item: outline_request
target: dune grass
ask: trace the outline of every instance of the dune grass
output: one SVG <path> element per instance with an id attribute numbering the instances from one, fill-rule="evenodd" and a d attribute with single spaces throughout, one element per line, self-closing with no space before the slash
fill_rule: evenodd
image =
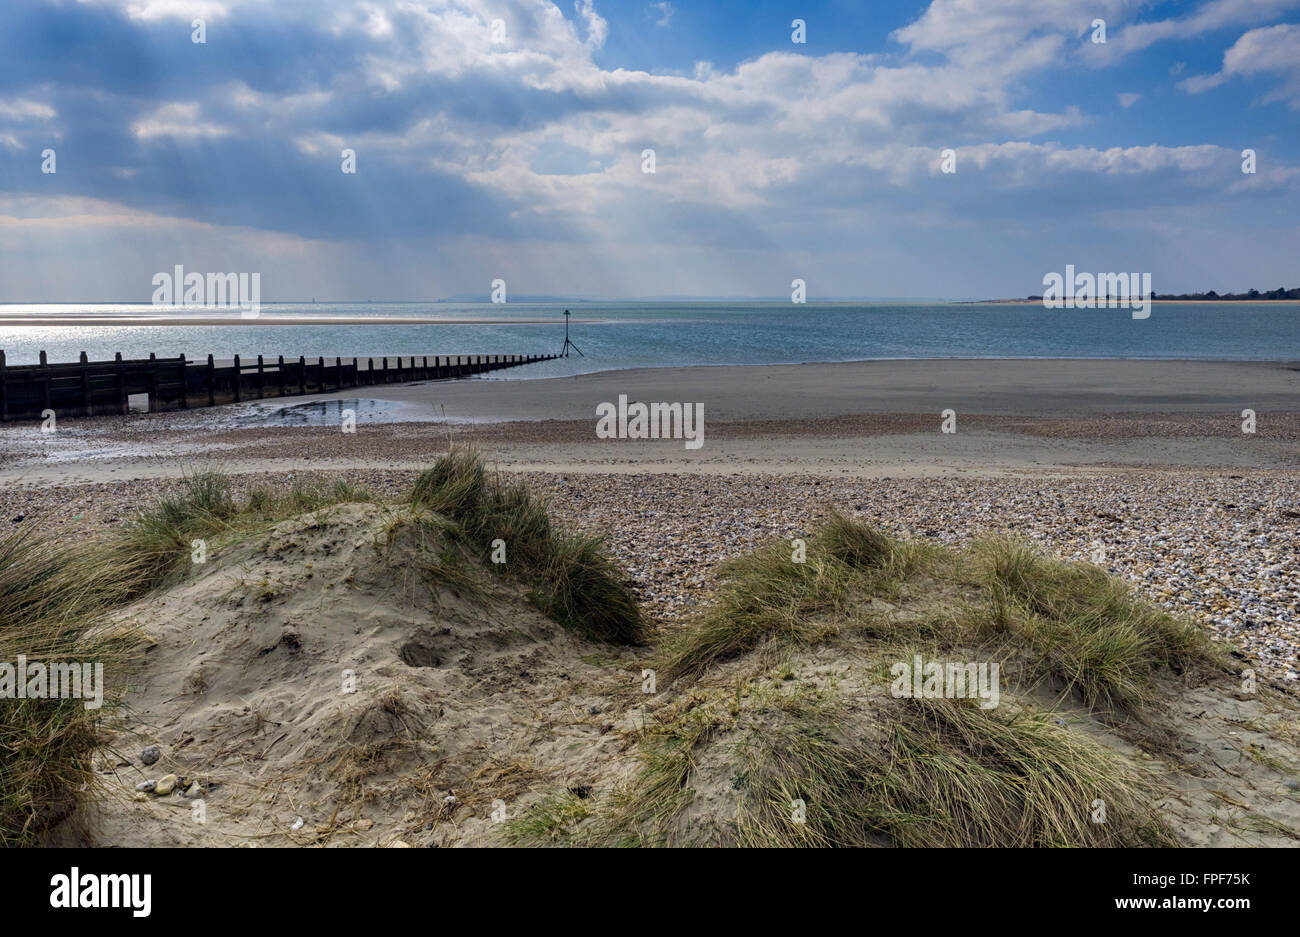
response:
<path id="1" fill-rule="evenodd" d="M 885 591 L 915 570 L 923 553 L 875 528 L 833 513 L 815 531 L 800 562 L 790 542 L 775 543 L 722 565 L 717 576 L 723 586 L 713 603 L 686 629 L 666 641 L 664 670 L 669 677 L 700 673 L 714 663 L 735 657 L 771 640 L 804 645 L 818 643 L 837 633 L 852 613 L 855 599 Z"/>
<path id="2" fill-rule="evenodd" d="M 184 476 L 177 485 L 146 505 L 111 536 L 96 543 L 88 553 L 117 572 L 119 594 L 114 598 L 124 602 L 177 582 L 191 566 L 196 540 L 202 540 L 205 555 L 210 555 L 219 543 L 298 515 L 342 503 L 374 501 L 375 495 L 341 477 L 326 485 L 298 484 L 287 491 L 255 486 L 240 500 L 233 495 L 231 479 L 221 472 L 207 471 Z"/>
<path id="3" fill-rule="evenodd" d="M 572 827 L 590 815 L 588 803 L 567 791 L 544 796 L 519 817 L 506 821 L 504 833 L 508 842 L 519 845 L 546 845 L 563 843 L 569 838 Z"/>
<path id="4" fill-rule="evenodd" d="M 0 662 L 16 667 L 20 654 L 30 662 L 102 664 L 106 684 L 119 673 L 128 653 L 125 643 L 109 637 L 88 637 L 86 632 L 102 608 L 105 598 L 115 595 L 117 585 L 110 572 L 87 564 L 77 552 L 55 546 L 24 533 L 13 533 L 0 540 Z M 102 740 L 102 723 L 113 713 L 116 700 L 110 692 L 101 709 L 86 709 L 84 699 L 0 699 L 0 845 L 34 845 L 47 826 L 72 814 L 82 793 L 98 780 L 90 759 Z"/>
<path id="5" fill-rule="evenodd" d="M 1058 680 L 1067 691 L 1077 692 L 1088 707 L 1098 710 L 1124 710 L 1134 714 L 1154 704 L 1158 694 L 1151 677 L 1161 672 L 1182 672 L 1195 666 L 1224 667 L 1224 656 L 1194 623 L 1169 614 L 1136 597 L 1129 585 L 1092 565 L 1067 563 L 1046 557 L 1024 544 L 1004 538 L 989 538 L 974 545 L 973 561 L 988 594 L 988 612 L 983 618 L 983 631 L 1011 641 L 1026 653 L 1035 674 Z"/>
<path id="6" fill-rule="evenodd" d="M 106 542 L 102 551 L 104 562 L 121 570 L 124 600 L 138 597 L 178 579 L 191 555 L 193 540 L 207 538 L 225 529 L 239 509 L 230 495 L 228 478 L 217 473 L 205 472 L 184 478 L 176 489 L 164 494 L 151 504 L 144 506 Z"/>
<path id="7" fill-rule="evenodd" d="M 645 640 L 645 626 L 634 595 L 621 579 L 599 536 L 557 530 L 550 520 L 547 503 L 519 481 L 510 481 L 487 471 L 479 454 L 470 450 L 454 448 L 418 477 L 411 492 L 411 502 L 449 520 L 448 534 L 468 546 L 492 568 L 515 576 L 529 585 L 534 603 L 552 619 L 591 638 L 634 645 Z M 504 548 L 505 563 L 492 563 L 493 553 Z"/>
<path id="8" fill-rule="evenodd" d="M 1094 566 L 1051 560 L 1027 545 L 1005 538 L 985 538 L 964 553 L 896 539 L 873 527 L 832 512 L 809 537 L 804 562 L 795 562 L 789 542 L 775 543 L 725 564 L 719 571 L 720 588 L 712 604 L 665 644 L 663 669 L 670 678 L 700 674 L 711 665 L 743 654 L 770 640 L 797 645 L 818 644 L 850 628 L 884 638 L 925 637 L 948 647 L 981 644 L 1022 662 L 1031 679 L 1052 679 L 1095 710 L 1137 713 L 1157 700 L 1154 677 L 1198 667 L 1223 668 L 1226 657 L 1193 622 L 1173 616 L 1137 597 L 1129 585 Z M 867 620 L 860 601 L 873 596 L 897 599 L 902 582 L 919 582 L 919 596 L 910 603 L 918 613 L 902 630 L 897 622 Z M 980 602 L 963 605 L 946 587 L 953 582 L 975 584 L 982 593 Z"/>
<path id="9" fill-rule="evenodd" d="M 631 848 L 721 844 L 717 837 L 707 838 L 697 832 L 684 831 L 689 838 L 684 840 L 679 818 L 694 796 L 689 784 L 697 766 L 694 753 L 725 726 L 731 727 L 725 713 L 725 704 L 717 695 L 707 700 L 695 700 L 672 720 L 647 724 L 638 735 L 641 766 L 632 782 L 611 792 L 601 802 L 583 801 L 581 809 L 563 809 L 566 792 L 547 794 L 506 824 L 505 835 L 511 843 L 526 846 L 559 845 L 606 848 Z"/>
<path id="10" fill-rule="evenodd" d="M 662 668 L 669 678 L 700 673 L 716 662 L 734 658 L 771 639 L 796 644 L 816 644 L 836 632 L 835 621 L 847 612 L 850 600 L 851 571 L 842 563 L 830 556 L 811 554 L 801 563 L 791 562 L 789 545 L 777 544 L 727 562 L 717 573 L 724 586 L 715 603 L 686 630 L 669 637 L 664 648 L 666 662 Z"/>
<path id="11" fill-rule="evenodd" d="M 986 847 L 1141 846 L 1176 845 L 1176 841 L 1147 800 L 1149 782 L 1107 748 L 1060 727 L 1044 714 L 1023 710 L 1010 715 L 981 709 L 965 700 L 899 700 L 890 705 L 884 743 L 845 739 L 832 718 L 779 722 L 755 736 L 746 773 L 749 788 L 737 811 L 737 844 L 744 846 L 811 846 Z M 792 806 L 803 804 L 802 822 L 795 822 Z"/>
<path id="12" fill-rule="evenodd" d="M 647 728 L 639 738 L 641 769 L 629 784 L 579 808 L 559 795 L 544 797 L 508 825 L 506 836 L 516 844 L 624 847 L 736 846 L 750 848 L 839 847 L 971 848 L 976 847 L 1137 847 L 1178 845 L 1154 804 L 1160 795 L 1153 780 L 1112 750 L 1057 723 L 1050 715 L 1022 706 L 986 711 L 966 700 L 875 699 L 868 719 L 837 693 L 824 691 L 783 694 L 751 683 L 740 704 L 726 691 L 695 691 L 689 705 Z M 716 786 L 719 757 L 725 762 L 726 792 L 711 790 L 698 810 L 700 764 L 708 762 Z"/>

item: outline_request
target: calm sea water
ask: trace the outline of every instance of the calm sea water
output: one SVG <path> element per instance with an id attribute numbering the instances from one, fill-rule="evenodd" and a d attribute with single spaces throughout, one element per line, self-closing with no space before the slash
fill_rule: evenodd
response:
<path id="1" fill-rule="evenodd" d="M 706 303 L 692 304 L 575 303 L 570 336 L 585 355 L 491 375 L 502 380 L 635 367 L 807 362 L 922 357 L 1042 357 L 1300 360 L 1300 304 L 1156 304 L 1146 320 L 1133 320 L 1129 310 L 1046 310 L 1039 305 Z M 0 306 L 0 344 L 13 364 L 35 362 L 43 348 L 52 361 L 75 361 L 82 350 L 99 360 L 119 351 L 126 357 L 186 355 L 191 358 L 268 355 L 356 356 L 559 352 L 564 340 L 562 308 L 551 304 L 263 304 L 260 325 L 129 327 L 5 327 L 2 317 L 14 314 L 157 314 L 151 305 Z M 425 324 L 276 325 L 275 317 L 288 315 L 480 318 L 485 319 L 554 317 L 554 324 L 431 325 Z"/>

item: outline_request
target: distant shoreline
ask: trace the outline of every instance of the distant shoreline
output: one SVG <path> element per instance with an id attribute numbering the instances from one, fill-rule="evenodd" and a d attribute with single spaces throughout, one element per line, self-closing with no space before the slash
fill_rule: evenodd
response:
<path id="1" fill-rule="evenodd" d="M 1283 304 L 1300 305 L 1300 300 L 1294 299 L 1166 299 L 1142 300 L 1146 303 L 1161 304 L 1193 304 L 1228 305 Z M 953 304 L 967 305 L 986 304 L 1019 305 L 1042 305 L 1043 299 L 997 299 L 954 301 Z M 1096 300 L 1097 308 L 1127 308 L 1128 301 L 1119 302 L 1116 306 L 1110 307 L 1103 300 Z"/>

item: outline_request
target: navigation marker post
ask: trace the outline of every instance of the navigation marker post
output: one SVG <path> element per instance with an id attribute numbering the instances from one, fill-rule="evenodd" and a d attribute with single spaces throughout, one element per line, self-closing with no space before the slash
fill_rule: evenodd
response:
<path id="1" fill-rule="evenodd" d="M 570 311 L 566 309 L 563 313 L 565 317 L 565 340 L 562 349 L 561 356 L 568 357 L 570 347 L 579 354 L 580 358 L 585 356 L 576 345 L 572 343 L 569 337 L 569 323 Z"/>

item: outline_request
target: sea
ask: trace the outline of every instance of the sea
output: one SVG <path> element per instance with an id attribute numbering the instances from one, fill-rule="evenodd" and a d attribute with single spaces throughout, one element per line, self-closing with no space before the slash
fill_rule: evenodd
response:
<path id="1" fill-rule="evenodd" d="M 569 337 L 575 347 L 566 358 L 493 373 L 483 379 L 524 379 L 617 369 L 699 365 L 767 364 L 915 358 L 1083 358 L 1300 360 L 1300 303 L 1163 303 L 1151 305 L 1149 318 L 1133 319 L 1130 309 L 1048 310 L 1037 304 L 975 303 L 918 303 L 570 302 Z M 10 364 L 34 363 L 43 349 L 51 362 L 76 361 L 83 350 L 93 360 L 186 354 L 191 359 L 269 356 L 373 357 L 407 355 L 560 353 L 565 339 L 564 305 L 549 303 L 320 303 L 263 303 L 257 321 L 230 325 L 123 326 L 6 326 L 5 316 L 159 315 L 159 308 L 146 304 L 0 305 L 0 344 Z M 481 319 L 483 324 L 366 323 L 371 317 Z M 276 321 L 289 315 L 363 320 L 359 322 L 287 324 Z"/>

